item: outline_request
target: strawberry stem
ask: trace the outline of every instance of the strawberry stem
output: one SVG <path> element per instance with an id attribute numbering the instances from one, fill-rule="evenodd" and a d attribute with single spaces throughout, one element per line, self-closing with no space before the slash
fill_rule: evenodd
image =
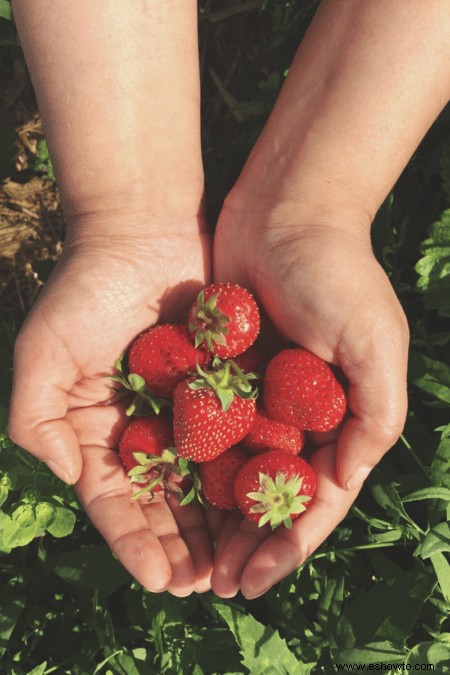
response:
<path id="1" fill-rule="evenodd" d="M 124 363 L 123 364 L 124 354 L 115 363 L 117 374 L 110 377 L 110 379 L 119 384 L 124 390 L 135 394 L 130 405 L 126 411 L 126 416 L 137 415 L 141 416 L 152 414 L 159 414 L 162 407 L 170 406 L 169 402 L 156 396 L 147 386 L 143 377 L 135 373 L 125 372 Z"/>
<path id="2" fill-rule="evenodd" d="M 223 362 L 216 358 L 213 363 L 213 369 L 205 371 L 197 364 L 196 368 L 199 377 L 189 383 L 189 387 L 194 390 L 205 388 L 213 390 L 219 399 L 222 405 L 222 409 L 226 412 L 230 406 L 233 400 L 235 395 L 243 399 L 256 398 L 258 392 L 257 389 L 252 387 L 251 380 L 260 378 L 254 373 L 244 373 L 233 360 L 229 359 Z"/>
<path id="3" fill-rule="evenodd" d="M 228 332 L 228 325 L 231 319 L 221 312 L 217 307 L 217 299 L 220 292 L 212 295 L 205 301 L 203 290 L 198 294 L 195 308 L 193 310 L 193 320 L 189 323 L 188 327 L 191 332 L 195 333 L 195 346 L 197 348 L 204 342 L 210 352 L 214 353 L 214 343 L 218 345 L 226 345 L 225 337 Z"/>
<path id="4" fill-rule="evenodd" d="M 310 502 L 311 496 L 307 495 L 300 495 L 303 479 L 297 475 L 288 479 L 281 471 L 277 473 L 275 480 L 269 476 L 260 472 L 259 475 L 259 490 L 254 492 L 246 493 L 248 497 L 256 502 L 250 509 L 250 513 L 261 514 L 258 524 L 260 528 L 268 522 L 273 530 L 283 523 L 289 530 L 292 526 L 292 516 L 297 515 L 306 510 L 305 503 Z"/>

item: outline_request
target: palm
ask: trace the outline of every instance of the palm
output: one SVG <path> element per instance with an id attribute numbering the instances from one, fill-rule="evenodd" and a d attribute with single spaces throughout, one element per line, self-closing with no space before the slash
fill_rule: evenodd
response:
<path id="1" fill-rule="evenodd" d="M 195 507 L 179 509 L 175 500 L 156 499 L 152 504 L 140 504 L 130 501 L 130 484 L 121 467 L 115 449 L 126 420 L 122 406 L 114 402 L 109 377 L 113 372 L 115 361 L 139 332 L 160 320 L 183 320 L 188 304 L 208 277 L 208 246 L 206 237 L 196 236 L 175 239 L 161 237 L 135 253 L 132 242 L 115 242 L 114 248 L 104 245 L 66 254 L 27 320 L 18 342 L 15 373 L 17 406 L 13 400 L 12 425 L 23 430 L 20 443 L 42 459 L 61 464 L 69 462 L 78 479 L 77 492 L 91 519 L 129 571 L 147 587 L 156 590 L 168 585 L 172 593 L 183 594 L 208 587 L 211 568 L 211 547 L 209 534 L 201 511 Z"/>

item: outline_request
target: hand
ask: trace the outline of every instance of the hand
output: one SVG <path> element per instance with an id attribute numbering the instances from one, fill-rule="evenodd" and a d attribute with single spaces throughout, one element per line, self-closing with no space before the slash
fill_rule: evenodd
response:
<path id="1" fill-rule="evenodd" d="M 202 222 L 194 217 L 177 229 L 172 221 L 152 228 L 150 223 L 134 223 L 129 213 L 119 220 L 122 234 L 115 236 L 113 218 L 108 219 L 108 236 L 101 236 L 99 222 L 77 223 L 77 234 L 68 237 L 62 258 L 19 334 L 15 352 L 14 385 L 9 429 L 12 439 L 43 461 L 63 480 L 75 484 L 82 504 L 114 553 L 131 574 L 149 590 L 158 591 L 166 589 L 178 596 L 208 589 L 212 565 L 211 539 L 202 509 L 197 506 L 179 507 L 174 497 L 165 501 L 160 494 L 149 504 L 131 502 L 130 483 L 121 466 L 116 450 L 121 431 L 126 423 L 123 407 L 113 400 L 108 377 L 113 373 L 115 361 L 139 332 L 157 321 L 182 320 L 189 304 L 209 276 L 209 242 Z M 126 221 L 134 228 L 124 233 Z"/>
<path id="2" fill-rule="evenodd" d="M 287 338 L 340 367 L 349 381 L 348 400 L 350 413 L 339 432 L 338 439 L 316 437 L 316 442 L 322 446 L 313 454 L 311 462 L 318 475 L 318 487 L 313 506 L 287 530 L 281 526 L 272 535 L 266 527 L 260 529 L 233 513 L 222 529 L 217 546 L 212 588 L 221 597 L 231 597 L 240 589 L 247 598 L 256 597 L 296 568 L 320 545 L 346 514 L 369 472 L 398 438 L 403 426 L 406 412 L 406 372 L 408 331 L 405 317 L 387 278 L 373 255 L 368 236 L 349 233 L 349 228 L 298 226 L 299 217 L 284 209 L 283 218 L 276 221 L 270 216 L 225 208 L 219 221 L 214 243 L 214 264 L 217 281 L 225 279 L 237 282 L 252 290 L 280 332 Z M 263 213 L 274 214 L 273 210 L 265 203 Z"/>

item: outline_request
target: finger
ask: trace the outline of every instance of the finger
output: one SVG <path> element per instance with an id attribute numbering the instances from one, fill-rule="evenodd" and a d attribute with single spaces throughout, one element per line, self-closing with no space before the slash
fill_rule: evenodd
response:
<path id="1" fill-rule="evenodd" d="M 179 500 L 173 495 L 168 495 L 166 499 L 178 527 L 181 536 L 190 554 L 194 571 L 194 577 L 191 592 L 201 593 L 210 590 L 210 580 L 213 568 L 213 549 L 211 535 L 207 523 L 203 507 L 197 503 L 192 503 L 187 505 L 181 506 Z"/>
<path id="2" fill-rule="evenodd" d="M 106 406 L 93 406 L 86 408 L 80 408 L 69 411 L 66 416 L 66 419 L 73 429 L 77 437 L 80 446 L 88 446 L 93 445 L 109 449 L 118 448 L 120 439 L 125 429 L 130 423 L 130 418 L 126 416 L 125 411 L 127 406 L 125 404 L 118 403 Z"/>
<path id="3" fill-rule="evenodd" d="M 186 532 L 180 532 L 178 521 L 166 502 L 163 493 L 156 493 L 155 498 L 150 502 L 143 500 L 139 502 L 151 531 L 160 541 L 172 570 L 172 581 L 166 590 L 179 597 L 183 597 L 195 591 L 208 590 L 212 564 L 211 544 L 206 525 L 200 514 L 186 513 Z M 125 406 L 120 403 L 108 406 L 99 406 L 71 411 L 67 417 L 73 426 L 82 446 L 96 445 L 107 449 L 117 447 L 123 431 L 130 421 L 125 414 Z M 188 537 L 192 533 L 198 532 L 190 545 L 185 539 L 185 533 Z M 195 551 L 195 558 L 191 555 L 191 551 Z M 132 498 L 130 492 L 128 499 Z"/>
<path id="4" fill-rule="evenodd" d="M 20 335 L 16 342 L 14 358 L 14 372 L 8 432 L 13 441 L 47 464 L 58 477 L 67 483 L 71 484 L 77 481 L 81 472 L 81 455 L 78 441 L 72 426 L 65 418 L 68 408 L 67 392 L 78 378 L 77 370 L 63 346 L 58 343 L 50 345 L 42 336 L 40 332 L 28 330 Z M 57 367 L 62 362 L 62 368 Z"/>
<path id="5" fill-rule="evenodd" d="M 194 591 L 197 579 L 196 569 L 188 547 L 180 533 L 177 522 L 172 513 L 167 503 L 163 492 L 157 493 L 152 501 L 140 504 L 151 531 L 158 539 L 164 551 L 172 571 L 172 576 L 170 584 L 167 589 L 170 593 L 178 597 L 185 597 Z"/>
<path id="6" fill-rule="evenodd" d="M 243 519 L 242 513 L 239 510 L 235 509 L 227 513 L 223 522 L 217 542 L 215 554 L 215 560 L 217 561 L 221 557 L 222 553 L 238 529 Z"/>
<path id="7" fill-rule="evenodd" d="M 276 583 L 288 575 L 307 559 L 328 536 L 346 515 L 358 493 L 358 490 L 348 491 L 337 483 L 335 473 L 335 461 L 336 453 L 333 445 L 328 445 L 316 451 L 310 460 L 318 478 L 318 487 L 312 505 L 301 517 L 294 521 L 291 529 L 280 526 L 261 544 L 251 557 L 242 571 L 241 584 L 241 591 L 248 600 L 260 596 Z"/>
<path id="8" fill-rule="evenodd" d="M 204 512 L 211 538 L 212 542 L 216 544 L 219 538 L 222 528 L 227 517 L 227 512 L 217 508 L 207 505 Z"/>
<path id="9" fill-rule="evenodd" d="M 351 414 L 344 422 L 339 437 L 337 447 L 337 473 L 340 484 L 350 490 L 360 487 L 372 469 L 397 440 L 401 433 L 405 422 L 407 407 L 407 350 L 408 346 L 407 331 L 401 321 L 393 325 L 386 322 L 383 326 L 382 336 L 377 330 L 371 337 L 369 343 L 364 346 L 363 351 L 358 354 L 353 349 L 347 353 L 345 349 L 340 353 L 340 364 L 349 380 L 348 404 Z"/>
<path id="10" fill-rule="evenodd" d="M 270 528 L 267 526 L 260 528 L 254 523 L 242 517 L 240 523 L 234 533 L 220 553 L 220 555 L 216 555 L 214 571 L 211 578 L 211 585 L 213 590 L 219 597 L 226 598 L 234 597 L 240 588 L 241 582 L 241 575 L 248 561 L 261 544 L 270 534 Z"/>
<path id="11" fill-rule="evenodd" d="M 113 552 L 131 575 L 149 591 L 158 592 L 164 590 L 170 585 L 172 576 L 171 566 L 163 547 L 151 528 L 139 504 L 131 499 L 131 486 L 128 478 L 124 473 L 117 452 L 99 446 L 85 445 L 81 448 L 83 460 L 83 469 L 76 487 L 78 495 L 94 526 L 98 529 Z"/>

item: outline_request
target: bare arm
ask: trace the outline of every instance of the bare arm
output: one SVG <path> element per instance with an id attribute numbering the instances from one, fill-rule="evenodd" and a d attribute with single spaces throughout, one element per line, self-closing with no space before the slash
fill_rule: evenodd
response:
<path id="1" fill-rule="evenodd" d="M 163 210 L 177 208 L 184 214 L 198 211 L 203 188 L 199 130 L 199 86 L 196 1 L 190 0 L 132 2 L 126 5 L 117 0 L 103 0 L 94 3 L 87 0 L 63 0 L 55 4 L 49 0 L 14 0 L 13 7 L 15 19 L 35 90 L 63 201 L 69 218 L 114 212 L 126 203 L 126 210 L 146 211 L 148 215 L 159 215 Z"/>
<path id="2" fill-rule="evenodd" d="M 425 133 L 450 97 L 450 8 L 447 0 L 364 0 L 324 0 L 317 12 L 296 56 L 272 114 L 231 196 L 231 206 L 234 194 L 238 207 L 240 196 L 247 202 L 249 193 L 258 198 L 268 194 L 268 200 L 301 204 L 306 220 L 318 222 L 336 221 L 339 213 L 352 214 L 369 225 L 377 210 Z"/>

